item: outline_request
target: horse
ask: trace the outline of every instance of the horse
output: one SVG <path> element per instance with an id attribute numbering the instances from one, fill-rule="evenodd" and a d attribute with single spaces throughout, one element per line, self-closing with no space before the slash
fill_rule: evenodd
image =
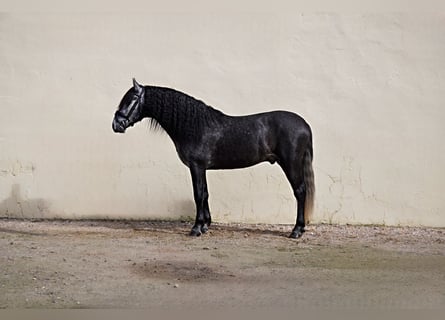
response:
<path id="1" fill-rule="evenodd" d="M 133 77 L 133 85 L 124 95 L 113 118 L 112 128 L 115 133 L 125 133 L 126 129 L 145 118 L 149 118 L 150 128 L 161 129 L 167 133 L 173 142 L 180 160 L 189 168 L 191 174 L 196 212 L 195 222 L 190 232 L 190 236 L 198 236 L 207 232 L 211 222 L 211 216 L 208 201 L 209 196 L 206 178 L 206 170 L 246 168 L 265 161 L 278 164 L 282 169 L 290 184 L 297 202 L 297 214 L 296 223 L 289 237 L 298 238 L 302 236 L 313 209 L 315 188 L 312 164 L 313 153 L 311 128 L 305 120 L 297 114 L 286 111 L 273 111 L 242 116 L 230 116 L 187 94 L 168 87 L 148 86 L 141 85 Z"/>

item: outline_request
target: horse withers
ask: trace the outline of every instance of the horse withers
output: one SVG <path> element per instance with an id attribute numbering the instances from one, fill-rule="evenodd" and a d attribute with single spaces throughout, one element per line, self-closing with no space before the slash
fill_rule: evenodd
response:
<path id="1" fill-rule="evenodd" d="M 149 118 L 152 128 L 162 128 L 171 138 L 181 161 L 190 169 L 193 186 L 193 191 L 196 208 L 196 220 L 189 235 L 198 236 L 207 231 L 211 223 L 206 176 L 206 169 L 227 169 L 244 168 L 266 161 L 279 164 L 289 181 L 297 201 L 297 220 L 290 237 L 295 238 L 301 237 L 312 212 L 315 192 L 312 165 L 313 152 L 311 128 L 303 118 L 294 113 L 285 111 L 274 111 L 243 116 L 233 116 L 227 115 L 186 94 L 170 88 L 151 86 L 142 86 L 133 78 L 133 86 L 124 95 L 114 116 L 112 127 L 115 132 L 124 133 L 126 129 L 145 118 Z"/>

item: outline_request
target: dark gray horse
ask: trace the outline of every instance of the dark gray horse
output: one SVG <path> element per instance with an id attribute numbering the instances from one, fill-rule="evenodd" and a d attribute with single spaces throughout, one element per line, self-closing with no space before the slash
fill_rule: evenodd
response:
<path id="1" fill-rule="evenodd" d="M 275 111 L 244 116 L 229 116 L 184 93 L 168 88 L 141 85 L 133 78 L 133 85 L 124 96 L 114 116 L 112 127 L 115 132 L 124 133 L 126 129 L 146 117 L 150 119 L 152 127 L 162 127 L 173 141 L 180 159 L 191 171 L 196 209 L 196 220 L 190 234 L 196 237 L 206 232 L 211 223 L 206 176 L 206 169 L 231 169 L 248 167 L 267 160 L 272 164 L 276 162 L 280 165 L 290 183 L 298 203 L 296 224 L 289 237 L 296 238 L 301 237 L 312 210 L 315 190 L 312 166 L 313 151 L 312 146 L 312 135 L 310 127 L 303 118 L 293 113 L 284 111 Z"/>

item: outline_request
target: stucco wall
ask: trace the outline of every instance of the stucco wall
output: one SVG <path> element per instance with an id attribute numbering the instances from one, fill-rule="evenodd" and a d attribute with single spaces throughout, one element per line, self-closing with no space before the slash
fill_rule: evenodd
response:
<path id="1" fill-rule="evenodd" d="M 283 108 L 299 113 L 311 124 L 314 134 L 314 165 L 317 193 L 314 219 L 318 221 L 345 223 L 375 223 L 410 225 L 445 226 L 445 203 L 442 191 L 445 187 L 445 127 L 442 123 L 445 119 L 445 16 L 413 13 L 364 15 L 314 14 L 95 14 L 0 14 L 0 217 L 122 218 L 175 218 L 195 215 L 189 171 L 179 160 L 167 135 L 151 132 L 143 122 L 120 136 L 111 131 L 111 119 L 119 101 L 135 76 L 142 83 L 172 87 L 190 94 L 227 113 L 238 115 Z M 211 210 L 215 221 L 290 223 L 295 222 L 295 201 L 287 181 L 278 166 L 265 163 L 248 169 L 208 172 Z"/>

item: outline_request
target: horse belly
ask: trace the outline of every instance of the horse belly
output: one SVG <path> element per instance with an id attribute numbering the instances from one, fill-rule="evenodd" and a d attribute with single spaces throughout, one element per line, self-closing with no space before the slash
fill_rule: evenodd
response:
<path id="1" fill-rule="evenodd" d="M 229 135 L 218 141 L 213 148 L 211 160 L 211 167 L 208 169 L 232 169 L 249 167 L 259 163 L 260 162 L 269 160 L 262 144 L 256 136 L 247 136 L 245 135 L 240 137 L 236 135 Z"/>

